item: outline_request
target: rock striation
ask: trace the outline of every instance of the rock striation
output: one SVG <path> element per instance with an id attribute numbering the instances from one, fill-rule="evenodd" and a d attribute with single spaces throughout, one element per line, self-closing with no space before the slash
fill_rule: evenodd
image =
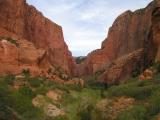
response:
<path id="1" fill-rule="evenodd" d="M 101 49 L 96 50 L 88 54 L 87 58 L 86 59 L 82 64 L 83 68 L 83 70 L 79 71 L 78 74 L 92 74 L 94 73 L 105 66 L 113 61 L 118 58 L 128 54 L 132 52 L 141 48 L 144 48 L 146 44 L 146 42 L 150 42 L 148 40 L 148 35 L 150 31 L 151 25 L 151 17 L 154 6 L 152 2 L 151 4 L 144 9 L 138 10 L 134 12 L 130 11 L 126 11 L 126 12 L 122 14 L 118 17 L 110 28 L 108 33 L 108 37 L 103 41 Z"/>
<path id="2" fill-rule="evenodd" d="M 98 80 L 102 82 L 106 82 L 110 84 L 115 83 L 119 83 L 124 80 L 131 76 L 137 70 L 142 71 L 148 67 L 155 59 L 159 61 L 160 57 L 160 4 L 159 0 L 155 0 L 149 4 L 146 8 L 137 10 L 133 12 L 131 11 L 127 11 L 122 14 L 118 17 L 110 28 L 108 33 L 108 37 L 104 40 L 102 44 L 101 49 L 96 50 L 88 54 L 88 56 L 82 59 L 78 59 L 78 64 L 75 63 L 75 61 L 64 40 L 62 27 L 53 22 L 46 18 L 37 10 L 32 6 L 27 4 L 25 0 L 1 0 L 0 3 L 0 55 L 0 73 L 18 73 L 24 69 L 29 68 L 33 74 L 38 74 L 50 77 L 55 78 L 54 74 L 50 76 L 47 76 L 50 74 L 45 72 L 41 73 L 44 69 L 46 71 L 48 70 L 52 73 L 56 69 L 63 68 L 59 72 L 64 74 L 63 78 L 67 78 L 65 73 L 70 74 L 76 76 L 92 75 L 100 71 L 101 71 L 100 77 L 98 75 Z M 78 84 L 76 82 L 71 80 L 67 84 L 73 83 Z M 83 81 L 78 83 L 84 84 Z M 63 77 L 60 74 L 59 77 Z"/>
<path id="3" fill-rule="evenodd" d="M 150 65 L 155 59 L 160 60 L 159 43 L 160 33 L 159 29 L 160 19 L 160 2 L 157 0 L 155 0 L 149 4 L 146 8 L 137 10 L 133 12 L 131 11 L 127 11 L 122 14 L 118 17 L 110 28 L 108 33 L 108 37 L 103 41 L 101 49 L 96 50 L 88 54 L 88 55 L 84 61 L 84 62 L 76 66 L 79 68 L 76 72 L 76 74 L 81 75 L 92 75 L 99 71 L 103 70 L 104 71 L 99 78 L 99 80 L 105 82 L 109 83 L 120 82 L 120 80 L 125 79 L 133 74 L 134 71 L 138 69 L 142 71 Z M 143 53 L 139 51 L 143 49 Z"/>
<path id="4" fill-rule="evenodd" d="M 15 34 L 12 33 L 7 31 L 4 29 L 0 28 L 0 36 L 1 34 L 0 41 L 0 55 L 1 53 L 0 62 L 0 73 L 3 74 L 7 73 L 18 74 L 22 72 L 22 71 L 26 69 L 30 69 L 30 72 L 34 75 L 39 75 L 41 70 L 50 66 L 50 64 L 45 64 L 45 67 L 39 67 L 42 65 L 40 65 L 43 61 L 43 55 L 45 54 L 45 50 L 41 49 L 37 49 L 32 43 L 25 39 L 21 38 Z"/>
<path id="5" fill-rule="evenodd" d="M 143 49 L 139 49 L 133 52 L 123 56 L 119 58 L 112 62 L 108 68 L 109 69 L 106 69 L 104 73 L 99 77 L 99 81 L 103 82 L 107 82 L 109 84 L 118 84 L 124 81 L 128 78 L 133 75 L 134 72 L 139 72 L 137 71 L 133 71 L 135 70 L 139 70 L 140 72 L 140 68 L 143 63 L 143 59 L 144 51 Z M 139 67 L 138 69 L 136 68 Z M 124 77 L 125 75 L 125 79 Z"/>
<path id="6" fill-rule="evenodd" d="M 69 51 L 67 46 L 65 42 L 64 43 L 63 32 L 61 26 L 60 26 L 46 18 L 38 11 L 34 7 L 27 4 L 25 0 L 1 0 L 0 5 L 0 20 L 1 18 L 0 24 L 0 28 L 2 28 L 17 35 L 18 36 L 31 42 L 32 42 L 35 47 L 39 49 L 44 49 L 46 52 L 44 58 L 48 60 L 51 65 L 53 65 L 60 66 L 64 71 L 68 73 L 72 73 L 74 69 L 74 65 L 75 63 L 73 59 L 70 51 Z"/>

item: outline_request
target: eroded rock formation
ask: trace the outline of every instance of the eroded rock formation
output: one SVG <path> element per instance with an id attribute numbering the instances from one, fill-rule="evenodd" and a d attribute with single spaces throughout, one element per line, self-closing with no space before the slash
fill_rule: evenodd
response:
<path id="1" fill-rule="evenodd" d="M 78 75 L 91 75 L 96 73 L 97 71 L 104 70 L 104 72 L 99 78 L 99 80 L 104 82 L 111 83 L 117 82 L 117 83 L 121 80 L 131 76 L 134 71 L 138 69 L 141 70 L 145 69 L 148 66 L 155 60 L 155 57 L 158 61 L 160 59 L 159 40 L 160 33 L 159 29 L 160 13 L 160 4 L 159 0 L 155 0 L 149 4 L 146 8 L 142 9 L 140 9 L 134 12 L 130 11 L 127 11 L 119 16 L 115 21 L 112 26 L 109 30 L 108 35 L 108 37 L 103 41 L 101 49 L 96 50 L 90 53 L 82 64 L 78 65 L 78 70 L 76 71 Z M 141 53 L 135 52 L 141 50 L 139 49 L 143 49 L 143 53 Z"/>
<path id="2" fill-rule="evenodd" d="M 75 64 L 71 54 L 65 42 L 64 43 L 63 32 L 61 26 L 57 25 L 57 24 L 52 22 L 48 19 L 46 18 L 38 11 L 32 6 L 28 5 L 25 0 L 1 0 L 0 5 L 0 28 L 6 29 L 6 30 L 15 34 L 20 37 L 25 39 L 33 43 L 36 48 L 44 49 L 46 52 L 45 57 L 50 63 L 52 65 L 60 66 L 64 71 L 68 73 L 72 73 L 74 69 L 74 64 Z"/>
<path id="3" fill-rule="evenodd" d="M 132 52 L 141 48 L 144 48 L 145 44 L 145 41 L 146 43 L 148 39 L 148 35 L 150 31 L 151 23 L 151 16 L 154 6 L 152 2 L 149 6 L 144 9 L 135 11 L 136 12 L 127 11 L 118 17 L 110 28 L 108 33 L 108 37 L 103 41 L 101 49 L 93 51 L 88 55 L 86 60 L 85 61 L 82 65 L 84 69 L 78 72 L 80 74 L 92 74 L 94 73 L 105 66 L 106 65 L 112 62 L 116 59 L 123 56 L 128 54 Z"/>
<path id="4" fill-rule="evenodd" d="M 64 41 L 62 27 L 46 18 L 38 11 L 34 7 L 27 4 L 25 0 L 0 0 L 0 37 L 8 37 L 16 39 L 16 44 L 12 41 L 5 39 L 0 39 L 0 51 L 1 55 L 0 60 L 0 73 L 4 73 L 9 72 L 16 73 L 27 67 L 31 68 L 32 72 L 50 68 L 52 66 L 61 67 L 63 71 L 70 74 L 79 76 L 84 75 L 91 75 L 99 71 L 104 71 L 99 77 L 100 81 L 109 83 L 118 82 L 125 79 L 133 74 L 136 69 L 143 70 L 152 63 L 155 59 L 160 61 L 160 30 L 159 26 L 160 22 L 160 4 L 159 0 L 155 0 L 149 4 L 146 8 L 138 10 L 134 12 L 130 11 L 127 11 L 119 16 L 115 21 L 109 30 L 107 38 L 103 41 L 101 49 L 96 50 L 90 53 L 81 64 L 76 65 L 76 64 L 65 42 Z M 16 46 L 17 43 L 20 46 Z"/>
<path id="5" fill-rule="evenodd" d="M 40 65 L 43 61 L 43 55 L 45 54 L 45 50 L 35 48 L 33 44 L 25 39 L 22 38 L 17 36 L 17 35 L 7 31 L 4 29 L 0 28 L 0 35 L 2 35 L 0 39 L 0 55 L 1 53 L 0 62 L 0 72 L 1 74 L 10 73 L 17 74 L 21 73 L 24 69 L 30 69 L 30 71 L 33 75 L 37 75 L 40 74 L 41 70 L 41 68 L 43 69 L 48 67 L 49 69 L 50 65 L 50 64 L 46 62 L 44 63 L 46 63 L 44 67 L 39 67 L 42 65 Z"/>

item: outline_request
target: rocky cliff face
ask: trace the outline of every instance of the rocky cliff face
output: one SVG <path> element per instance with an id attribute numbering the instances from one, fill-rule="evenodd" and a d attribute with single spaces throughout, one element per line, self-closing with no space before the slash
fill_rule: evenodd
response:
<path id="1" fill-rule="evenodd" d="M 57 25 L 57 24 L 52 22 L 48 19 L 43 16 L 40 12 L 36 10 L 33 6 L 29 6 L 26 2 L 26 0 L 1 0 L 0 5 L 0 19 L 1 19 L 0 23 L 0 27 L 6 29 L 6 30 L 15 34 L 20 37 L 25 39 L 31 42 L 35 45 L 36 48 L 41 48 L 47 51 L 46 52 L 45 56 L 47 60 L 48 59 L 52 66 L 53 65 L 59 66 L 64 69 L 64 71 L 68 73 L 72 73 L 74 69 L 74 64 L 75 64 L 71 54 L 65 42 L 64 43 L 63 32 L 61 26 Z"/>
<path id="2" fill-rule="evenodd" d="M 108 35 L 108 37 L 103 41 L 101 49 L 97 50 L 94 51 L 89 54 L 84 62 L 80 65 L 78 65 L 79 70 L 77 70 L 77 74 L 82 75 L 94 74 L 98 71 L 103 70 L 105 71 L 99 79 L 102 81 L 110 82 L 113 81 L 118 81 L 121 79 L 125 79 L 125 77 L 130 76 L 135 69 L 138 69 L 135 67 L 139 67 L 139 69 L 142 69 L 148 66 L 154 59 L 156 55 L 157 54 L 157 59 L 159 59 L 159 52 L 157 53 L 157 48 L 159 50 L 159 16 L 160 13 L 159 8 L 159 1 L 154 0 L 156 1 L 151 2 L 146 8 L 142 9 L 140 9 L 134 12 L 130 11 L 127 11 L 119 16 L 115 21 L 112 26 L 109 30 Z M 143 50 L 142 54 L 135 52 L 141 49 L 143 49 Z M 136 57 L 131 57 L 132 55 Z"/>
<path id="3" fill-rule="evenodd" d="M 57 24 L 52 22 L 46 18 L 38 11 L 34 7 L 27 4 L 25 0 L 0 0 L 0 37 L 8 36 L 12 38 L 16 38 L 16 42 L 5 39 L 0 39 L 0 52 L 2 56 L 0 58 L 0 73 L 4 73 L 9 72 L 16 73 L 27 67 L 31 68 L 33 73 L 38 73 L 42 69 L 47 69 L 51 66 L 61 67 L 64 71 L 73 75 L 91 75 L 99 71 L 103 71 L 103 73 L 99 76 L 99 80 L 103 82 L 112 83 L 119 82 L 124 79 L 132 75 L 133 72 L 138 69 L 142 70 L 155 60 L 160 60 L 160 30 L 159 26 L 160 22 L 160 4 L 159 0 L 155 0 L 149 4 L 146 8 L 138 10 L 134 12 L 130 11 L 127 11 L 119 16 L 115 21 L 109 30 L 107 38 L 103 41 L 101 49 L 96 50 L 90 53 L 81 64 L 76 65 L 71 54 L 68 49 L 67 45 L 64 41 L 62 28 Z M 16 46 L 17 43 L 19 47 Z"/>
<path id="4" fill-rule="evenodd" d="M 152 37 L 155 48 L 157 49 L 156 60 L 160 61 L 160 1 L 157 0 L 156 2 L 156 6 L 152 13 L 152 28 L 151 32 L 152 30 L 152 36 L 154 37 Z"/>
<path id="5" fill-rule="evenodd" d="M 83 74 L 87 73 L 91 74 L 102 68 L 106 65 L 110 63 L 116 59 L 122 56 L 132 52 L 136 50 L 144 47 L 146 40 L 147 42 L 149 31 L 150 33 L 151 21 L 151 15 L 154 6 L 152 2 L 149 6 L 144 9 L 138 10 L 134 12 L 128 11 L 122 14 L 118 17 L 110 28 L 108 33 L 108 37 L 103 41 L 101 49 L 95 51 L 90 53 L 85 61 L 82 66 L 83 66 L 84 70 L 79 72 L 79 74 Z"/>
<path id="6" fill-rule="evenodd" d="M 40 65 L 43 61 L 43 55 L 45 54 L 45 50 L 41 49 L 37 49 L 32 43 L 18 36 L 17 35 L 7 31 L 4 29 L 0 28 L 0 55 L 1 53 L 0 60 L 0 74 L 10 73 L 17 74 L 21 73 L 24 69 L 30 69 L 31 74 L 35 75 L 39 75 L 41 71 L 41 69 L 46 69 L 44 68 L 46 67 L 50 67 L 50 64 L 46 62 L 45 67 L 39 67 L 41 66 Z"/>
<path id="7" fill-rule="evenodd" d="M 145 64 L 143 64 L 144 60 L 144 49 L 139 49 L 135 51 L 121 57 L 112 62 L 110 65 L 100 77 L 98 78 L 100 82 L 107 82 L 109 84 L 118 84 L 124 81 L 132 76 L 134 72 L 136 72 L 136 73 L 140 71 L 141 71 L 141 67 Z M 136 71 L 134 71 L 135 69 Z"/>

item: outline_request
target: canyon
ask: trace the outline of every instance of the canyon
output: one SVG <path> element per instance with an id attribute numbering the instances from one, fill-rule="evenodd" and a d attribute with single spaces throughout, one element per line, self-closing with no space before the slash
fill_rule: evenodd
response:
<path id="1" fill-rule="evenodd" d="M 80 68 L 78 69 L 77 74 L 82 75 L 94 74 L 97 72 L 101 72 L 101 75 L 99 77 L 99 81 L 107 82 L 108 83 L 112 83 L 116 82 L 117 83 L 123 80 L 127 79 L 131 77 L 135 71 L 139 69 L 140 71 L 141 72 L 148 67 L 155 61 L 159 61 L 159 26 L 159 9 L 160 5 L 158 0 L 154 0 L 156 1 L 151 2 L 146 8 L 140 9 L 133 12 L 131 11 L 127 11 L 118 16 L 111 27 L 110 28 L 108 33 L 108 37 L 103 41 L 101 49 L 96 50 L 88 54 L 88 55 L 84 61 L 84 62 L 77 66 Z"/>
<path id="2" fill-rule="evenodd" d="M 47 60 L 50 65 L 56 65 L 61 67 L 65 72 L 69 74 L 72 73 L 72 69 L 70 68 L 74 68 L 74 61 L 68 48 L 65 42 L 64 41 L 63 34 L 61 26 L 60 26 L 46 18 L 38 11 L 33 6 L 29 6 L 26 2 L 25 0 L 1 0 L 0 5 L 0 17 L 1 21 L 0 23 L 0 27 L 7 31 L 16 35 L 21 39 L 25 39 L 30 42 L 30 45 L 32 43 L 35 48 L 38 49 L 42 49 L 45 51 L 41 57 L 45 60 Z M 1 36 L 10 37 L 10 35 L 5 34 L 1 34 Z M 2 29 L 1 31 L 3 33 L 4 33 Z M 26 51 L 28 50 L 27 48 Z"/>
<path id="3" fill-rule="evenodd" d="M 0 0 L 0 86 L 0 120 L 159 120 L 160 118 L 160 34 L 160 0 L 154 0 L 145 8 L 134 11 L 127 11 L 118 16 L 109 30 L 108 35 L 102 44 L 101 48 L 93 51 L 85 57 L 73 57 L 64 39 L 62 27 L 48 19 L 32 5 L 28 5 L 26 0 Z"/>
<path id="4" fill-rule="evenodd" d="M 101 49 L 96 50 L 88 54 L 82 63 L 78 64 L 77 65 L 75 61 L 64 40 L 62 27 L 53 22 L 46 18 L 34 7 L 26 3 L 26 0 L 1 0 L 0 5 L 0 34 L 1 38 L 0 43 L 0 51 L 1 55 L 0 60 L 0 74 L 11 73 L 18 74 L 25 69 L 29 69 L 33 75 L 40 75 L 43 71 L 47 72 L 51 67 L 58 67 L 62 68 L 63 72 L 72 76 L 84 76 L 93 75 L 99 72 L 98 81 L 102 82 L 109 83 L 119 82 L 128 78 L 134 73 L 138 68 L 141 72 L 151 65 L 155 60 L 158 61 L 160 60 L 159 35 L 160 2 L 157 0 L 155 0 L 149 4 L 146 8 L 137 10 L 133 12 L 131 11 L 127 11 L 119 16 L 114 22 L 110 28 L 108 33 L 108 37 L 103 41 Z M 13 44 L 13 41 L 19 45 Z M 12 42 L 8 39 L 12 39 Z"/>

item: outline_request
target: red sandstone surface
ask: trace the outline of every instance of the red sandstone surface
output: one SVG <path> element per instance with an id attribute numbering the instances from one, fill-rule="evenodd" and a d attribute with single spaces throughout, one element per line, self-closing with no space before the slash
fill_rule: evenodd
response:
<path id="1" fill-rule="evenodd" d="M 0 60 L 0 73 L 17 73 L 21 72 L 24 68 L 30 68 L 33 74 L 41 74 L 40 71 L 49 69 L 52 66 L 61 67 L 63 70 L 65 72 L 72 75 L 92 75 L 98 71 L 103 70 L 105 71 L 99 76 L 99 80 L 108 83 L 117 82 L 130 76 L 131 76 L 133 71 L 138 68 L 145 69 L 153 60 L 160 60 L 160 30 L 159 26 L 160 22 L 160 2 L 156 0 L 150 3 L 146 8 L 135 11 L 127 11 L 118 17 L 110 28 L 108 33 L 108 37 L 103 41 L 101 49 L 96 50 L 88 54 L 85 60 L 80 64 L 76 65 L 74 60 L 64 40 L 62 27 L 51 21 L 43 16 L 41 12 L 37 11 L 34 7 L 27 4 L 25 0 L 0 0 L 0 37 L 8 37 L 14 39 L 19 46 L 6 39 L 0 39 L 0 51 L 1 55 Z"/>

